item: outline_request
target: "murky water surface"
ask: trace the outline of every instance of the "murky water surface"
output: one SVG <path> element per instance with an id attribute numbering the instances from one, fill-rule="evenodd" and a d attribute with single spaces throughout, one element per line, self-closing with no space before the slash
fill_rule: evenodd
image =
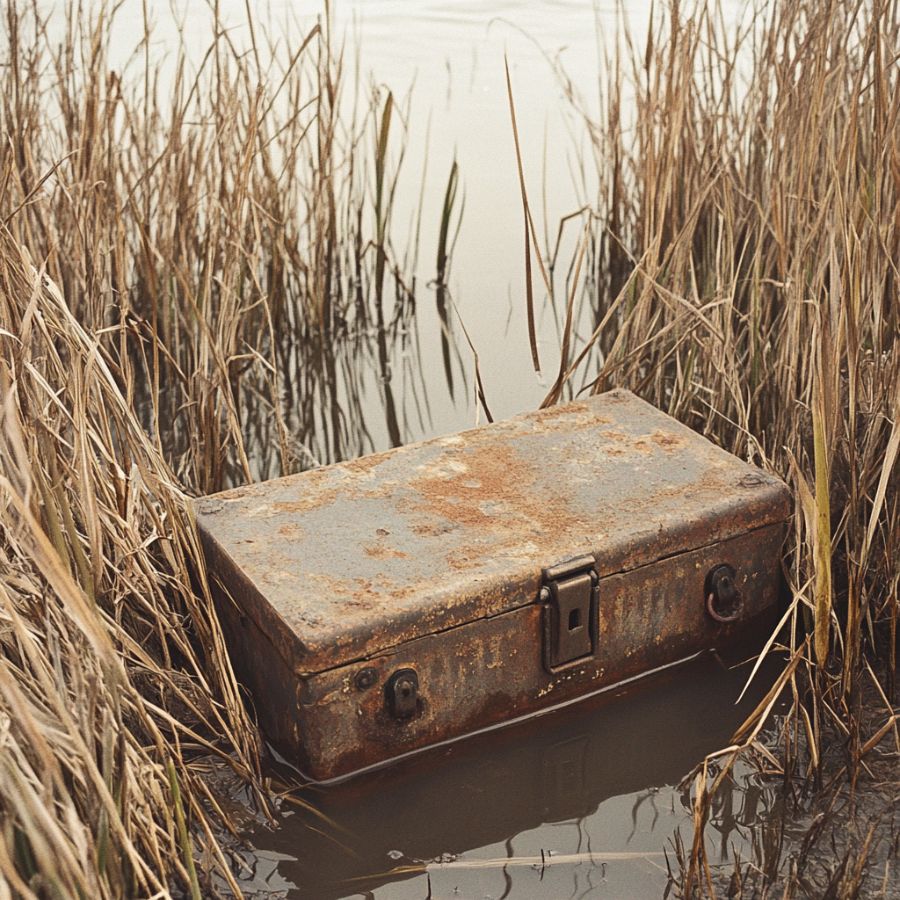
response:
<path id="1" fill-rule="evenodd" d="M 286 422 L 312 461 L 327 462 L 476 424 L 473 355 L 453 314 L 449 336 L 443 331 L 432 283 L 441 205 L 451 164 L 456 160 L 466 205 L 449 275 L 450 296 L 477 352 L 487 400 L 496 419 L 536 406 L 553 380 L 532 370 L 525 320 L 522 212 L 504 72 L 504 54 L 509 62 L 529 192 L 547 245 L 555 240 L 558 221 L 590 198 L 591 178 L 583 124 L 566 99 L 549 61 L 561 62 L 588 109 L 598 105 L 598 55 L 620 28 L 613 4 L 579 0 L 499 0 L 493 3 L 380 0 L 339 0 L 334 9 L 336 32 L 345 36 L 348 61 L 358 53 L 359 83 L 389 84 L 405 113 L 405 153 L 399 181 L 394 233 L 412 235 L 414 209 L 423 197 L 415 309 L 402 312 L 387 332 L 359 334 L 350 342 L 325 348 L 329 363 L 319 372 L 299 360 Z M 731 670 L 711 656 L 524 724 L 431 751 L 369 776 L 302 795 L 313 811 L 286 804 L 280 830 L 257 829 L 243 884 L 258 896 L 413 898 L 641 898 L 661 895 L 667 882 L 666 848 L 678 827 L 688 833 L 691 811 L 675 785 L 705 754 L 723 746 L 756 697 L 734 706 L 748 670 Z M 719 863 L 747 844 L 747 829 L 774 800 L 747 774 L 733 792 L 723 791 L 710 826 Z M 258 9 L 274 37 L 309 29 L 319 5 L 273 2 Z M 544 373 L 555 372 L 559 351 L 559 314 L 545 304 L 539 308 L 538 335 Z M 155 51 L 164 55 L 178 36 L 168 3 L 151 4 Z M 208 44 L 209 12 L 203 3 L 186 5 L 181 26 L 198 48 Z M 246 15 L 243 0 L 225 0 L 220 7 L 239 41 Z M 140 31 L 141 3 L 127 0 L 119 19 L 123 29 Z M 636 34 L 643 35 L 651 5 L 643 1 L 626 5 Z M 570 258 L 576 225 L 563 228 L 561 260 Z M 589 310 L 576 318 L 583 332 L 591 327 Z M 271 474 L 263 457 L 256 461 L 259 477 Z"/>
<path id="2" fill-rule="evenodd" d="M 643 898 L 663 896 L 667 881 L 667 855 L 674 860 L 672 839 L 678 829 L 690 844 L 690 802 L 676 785 L 704 755 L 723 746 L 760 697 L 753 689 L 739 706 L 734 703 L 748 673 L 747 667 L 729 668 L 716 656 L 706 655 L 691 662 L 523 723 L 431 750 L 337 786 L 310 789 L 300 795 L 312 809 L 290 809 L 277 832 L 260 829 L 251 837 L 260 854 L 249 858 L 248 887 L 264 896 L 283 890 L 285 897 L 450 898 Z M 735 852 L 749 856 L 750 831 L 778 802 L 777 791 L 761 788 L 752 774 L 744 770 L 733 787 L 720 793 L 708 826 L 710 863 L 727 865 Z"/>
<path id="3" fill-rule="evenodd" d="M 544 252 L 560 240 L 555 282 L 563 297 L 581 225 L 576 217 L 559 229 L 560 221 L 593 197 L 592 161 L 584 121 L 568 101 L 554 65 L 564 68 L 569 85 L 591 115 L 599 111 L 602 89 L 598 61 L 623 31 L 614 0 L 499 0 L 495 2 L 418 0 L 336 0 L 331 7 L 336 50 L 344 46 L 346 100 L 358 89 L 364 107 L 375 85 L 392 90 L 400 113 L 392 127 L 391 169 L 399 168 L 392 233 L 395 256 L 411 258 L 421 197 L 415 321 L 390 343 L 386 365 L 377 359 L 374 335 L 370 346 L 345 348 L 352 365 L 338 365 L 333 403 L 347 409 L 352 433 L 336 441 L 331 434 L 332 411 L 291 423 L 316 460 L 325 462 L 471 426 L 480 414 L 474 399 L 474 356 L 460 330 L 460 318 L 477 353 L 485 392 L 493 417 L 502 418 L 539 405 L 552 383 L 558 366 L 562 311 L 539 302 L 537 328 L 542 374 L 533 372 L 526 325 L 523 215 L 504 66 L 508 62 L 515 101 L 525 180 Z M 156 59 L 173 55 L 184 35 L 188 52 L 201 58 L 210 38 L 210 8 L 204 3 L 168 3 L 148 3 Z M 464 212 L 449 271 L 451 343 L 449 372 L 443 361 L 441 320 L 436 311 L 435 258 L 445 189 L 453 161 L 459 165 L 459 204 Z M 291 49 L 321 16 L 322 3 L 271 0 L 252 4 L 260 43 Z M 117 18 L 122 29 L 121 62 L 127 59 L 143 26 L 142 2 L 126 0 Z M 245 0 L 221 0 L 216 4 L 236 46 L 248 46 Z M 644 40 L 652 3 L 642 0 L 624 5 L 636 40 Z M 590 310 L 584 308 L 576 318 L 580 338 L 589 334 L 594 324 Z M 544 295 L 536 268 L 533 277 L 537 301 Z M 734 0 L 724 0 L 725 15 L 741 6 Z"/>

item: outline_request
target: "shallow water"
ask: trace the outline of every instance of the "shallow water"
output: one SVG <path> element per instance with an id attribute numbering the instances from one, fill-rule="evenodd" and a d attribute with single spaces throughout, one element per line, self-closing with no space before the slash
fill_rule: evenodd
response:
<path id="1" fill-rule="evenodd" d="M 451 164 L 457 160 L 464 211 L 448 279 L 449 294 L 477 352 L 487 400 L 495 419 L 538 406 L 552 383 L 559 360 L 561 311 L 540 303 L 543 292 L 537 268 L 532 278 L 538 303 L 537 330 L 542 374 L 533 371 L 526 324 L 523 216 L 504 67 L 509 62 L 526 183 L 539 235 L 546 247 L 555 243 L 559 221 L 591 199 L 594 181 L 586 127 L 567 99 L 550 61 L 560 64 L 590 114 L 600 109 L 599 57 L 623 31 L 614 0 L 503 0 L 493 2 L 421 0 L 413 5 L 397 0 L 338 0 L 332 6 L 333 32 L 345 45 L 347 92 L 355 85 L 389 87 L 405 114 L 405 129 L 395 118 L 393 163 L 399 160 L 400 131 L 406 148 L 399 176 L 393 229 L 395 250 L 401 257 L 412 240 L 418 197 L 423 197 L 417 276 L 415 336 L 393 342 L 386 366 L 362 360 L 352 375 L 338 371 L 339 402 L 351 406 L 353 433 L 340 447 L 320 436 L 327 423 L 294 422 L 315 460 L 325 462 L 475 425 L 480 413 L 474 400 L 474 358 L 451 311 L 453 389 L 442 362 L 441 327 L 433 284 L 441 208 Z M 173 55 L 182 28 L 190 51 L 201 55 L 210 38 L 210 11 L 205 3 L 175 3 L 178 19 L 162 1 L 149 4 L 155 58 Z M 275 44 L 292 46 L 317 20 L 323 5 L 272 0 L 250 5 Z M 143 27 L 142 0 L 125 0 L 116 20 L 123 37 L 120 54 L 125 61 Z M 221 0 L 216 4 L 235 44 L 247 46 L 245 0 Z M 563 294 L 580 227 L 576 218 L 564 226 L 555 282 Z M 637 42 L 643 41 L 652 3 L 642 0 L 624 5 Z M 576 319 L 583 337 L 593 325 L 589 309 Z M 737 15 L 740 3 L 725 0 L 725 15 Z"/>
<path id="2" fill-rule="evenodd" d="M 389 334 L 361 334 L 342 346 L 330 345 L 322 379 L 299 361 L 285 418 L 312 461 L 327 462 L 470 426 L 478 421 L 472 354 L 453 315 L 449 366 L 443 364 L 441 320 L 432 279 L 442 198 L 453 159 L 458 161 L 465 209 L 449 275 L 450 294 L 478 354 L 488 404 L 497 419 L 537 406 L 549 388 L 559 357 L 559 316 L 546 304 L 539 306 L 538 337 L 544 375 L 532 371 L 525 316 L 522 211 L 504 72 L 504 53 L 509 62 L 529 194 L 547 244 L 554 240 L 558 221 L 590 198 L 592 180 L 583 124 L 566 100 L 548 59 L 559 59 L 589 110 L 599 103 L 598 55 L 619 30 L 614 4 L 583 0 L 507 0 L 493 3 L 380 0 L 345 0 L 334 5 L 336 30 L 345 34 L 350 57 L 358 50 L 361 81 L 389 85 L 404 108 L 411 89 L 395 226 L 409 234 L 420 189 L 424 200 L 415 312 L 402 315 Z M 723 746 L 757 699 L 753 693 L 738 707 L 734 702 L 748 674 L 707 656 L 679 668 L 526 723 L 435 750 L 345 784 L 300 795 L 328 820 L 286 804 L 280 830 L 256 829 L 242 885 L 257 896 L 410 898 L 441 897 L 528 898 L 661 896 L 667 884 L 666 849 L 676 828 L 689 835 L 691 812 L 676 785 L 705 754 Z M 713 863 L 726 863 L 735 849 L 747 850 L 749 829 L 777 800 L 746 771 L 733 792 L 723 791 L 709 825 Z M 319 5 L 273 2 L 258 9 L 277 37 L 279 22 L 292 17 L 297 34 L 313 24 Z M 167 3 L 151 4 L 155 49 L 161 56 L 171 48 L 178 32 Z M 209 12 L 203 3 L 185 6 L 183 28 L 199 48 L 209 43 Z M 124 37 L 141 30 L 141 2 L 127 0 L 118 18 Z M 245 0 L 222 0 L 221 9 L 241 40 Z M 635 34 L 644 33 L 651 3 L 627 4 Z M 570 257 L 578 225 L 565 229 L 561 259 Z M 274 474 L 262 454 L 255 461 L 259 478 Z M 590 310 L 577 319 L 582 331 L 590 327 Z"/>
<path id="3" fill-rule="evenodd" d="M 290 811 L 277 831 L 259 828 L 250 838 L 257 851 L 244 886 L 266 897 L 279 890 L 288 898 L 570 898 L 593 897 L 638 898 L 662 896 L 668 882 L 666 853 L 674 861 L 672 841 L 676 829 L 690 842 L 692 808 L 677 784 L 704 755 L 723 746 L 760 697 L 752 688 L 739 706 L 734 703 L 748 673 L 747 667 L 729 668 L 716 656 L 706 655 L 677 667 L 525 722 L 429 751 L 336 786 L 311 788 L 296 795 L 313 809 Z M 761 787 L 752 773 L 739 770 L 737 783 L 719 795 L 707 829 L 711 865 L 727 865 L 735 852 L 749 856 L 750 831 L 779 801 L 777 790 Z"/>

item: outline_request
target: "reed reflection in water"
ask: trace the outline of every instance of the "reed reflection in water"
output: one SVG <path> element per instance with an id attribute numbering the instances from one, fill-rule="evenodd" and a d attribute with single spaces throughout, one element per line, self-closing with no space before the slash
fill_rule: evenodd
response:
<path id="1" fill-rule="evenodd" d="M 330 333 L 302 322 L 282 321 L 261 347 L 230 368 L 230 386 L 236 400 L 244 446 L 253 449 L 249 459 L 253 480 L 268 479 L 402 445 L 434 430 L 427 372 L 438 365 L 446 381 L 444 404 L 469 391 L 470 376 L 449 311 L 446 287 L 437 287 L 438 304 L 421 315 L 413 294 L 398 282 L 388 318 L 363 301 Z M 180 415 L 180 391 L 168 385 L 155 397 L 160 419 L 171 424 L 160 436 L 169 459 L 187 458 L 191 444 L 197 440 L 193 421 Z M 244 473 L 234 455 L 223 459 L 222 488 L 244 483 Z M 440 335 L 440 359 L 423 356 L 422 327 Z M 153 426 L 153 406 L 148 392 L 138 399 L 148 428 Z M 152 384 L 152 377 L 141 384 L 146 388 Z"/>
<path id="2" fill-rule="evenodd" d="M 603 896 L 635 899 L 662 895 L 667 882 L 667 855 L 674 864 L 682 833 L 689 844 L 693 810 L 689 786 L 678 784 L 697 759 L 727 743 L 730 734 L 763 695 L 765 679 L 760 679 L 738 706 L 732 703 L 748 675 L 748 666 L 732 666 L 740 657 L 740 648 L 726 662 L 713 654 L 509 728 L 495 730 L 415 756 L 389 767 L 334 786 L 290 790 L 291 800 L 277 830 L 258 829 L 250 839 L 263 858 L 246 855 L 247 864 L 257 867 L 247 887 L 285 890 L 287 898 L 328 898 L 525 897 L 533 900 Z M 729 787 L 713 798 L 707 827 L 712 865 L 728 865 L 735 852 L 763 860 L 768 823 L 775 821 L 784 799 L 776 786 L 763 784 L 749 765 L 739 769 Z M 291 786 L 293 775 L 275 768 L 276 781 L 281 773 Z"/>

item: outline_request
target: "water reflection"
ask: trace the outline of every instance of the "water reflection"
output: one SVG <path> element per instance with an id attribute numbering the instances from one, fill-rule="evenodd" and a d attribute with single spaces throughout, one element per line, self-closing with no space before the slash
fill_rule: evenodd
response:
<path id="1" fill-rule="evenodd" d="M 753 695 L 734 705 L 748 670 L 726 668 L 719 659 L 709 654 L 683 666 L 533 720 L 409 758 L 383 770 L 328 788 L 307 788 L 298 795 L 312 807 L 287 816 L 278 832 L 259 831 L 251 838 L 256 847 L 279 858 L 270 876 L 291 887 L 288 897 L 336 898 L 349 896 L 430 897 L 456 896 L 553 898 L 589 896 L 601 884 L 616 897 L 659 896 L 667 881 L 665 848 L 675 829 L 690 823 L 691 805 L 674 787 L 699 758 L 723 745 L 759 697 Z M 717 796 L 710 823 L 723 861 L 748 844 L 746 829 L 774 800 L 749 781 Z"/>
<path id="2" fill-rule="evenodd" d="M 280 370 L 286 374 L 281 398 L 280 423 L 295 443 L 292 470 L 341 460 L 399 445 L 432 428 L 428 386 L 423 373 L 428 370 L 429 360 L 423 358 L 420 328 L 435 329 L 434 317 L 417 317 L 415 297 L 400 288 L 387 321 L 380 308 L 367 314 L 364 306 L 358 311 L 352 326 L 337 334 L 322 334 L 312 328 L 299 339 L 284 341 L 278 348 Z M 253 391 L 248 391 L 244 412 L 246 428 L 255 453 L 256 478 L 271 478 L 284 468 L 276 452 L 278 444 L 270 433 L 277 421 L 270 411 L 252 402 Z"/>
<path id="3" fill-rule="evenodd" d="M 260 348 L 229 368 L 229 379 L 252 481 L 269 479 L 404 444 L 440 430 L 434 420 L 430 390 L 439 389 L 438 410 L 443 415 L 461 398 L 465 405 L 469 379 L 449 309 L 446 287 L 437 288 L 437 303 L 429 289 L 419 310 L 415 295 L 400 284 L 385 312 L 363 301 L 351 316 L 328 333 L 308 324 L 281 321 L 271 332 L 277 336 L 260 342 Z M 207 493 L 243 483 L 246 478 L 239 454 L 225 440 L 228 431 L 221 398 L 215 405 L 216 413 L 206 416 L 208 429 L 199 428 L 198 419 L 203 420 L 165 358 L 160 358 L 158 378 L 149 357 L 135 358 L 148 374 L 137 386 L 144 392 L 135 399 L 147 430 L 157 435 L 177 472 L 202 455 L 207 480 L 199 487 Z M 434 385 L 433 373 L 442 369 L 445 384 Z M 164 387 L 154 392 L 157 381 Z"/>

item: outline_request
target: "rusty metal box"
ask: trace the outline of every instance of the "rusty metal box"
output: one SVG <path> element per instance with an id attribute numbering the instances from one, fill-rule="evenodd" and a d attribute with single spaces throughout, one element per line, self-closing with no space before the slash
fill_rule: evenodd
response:
<path id="1" fill-rule="evenodd" d="M 734 457 L 626 391 L 616 391 L 465 432 L 207 497 L 197 503 L 198 523 L 222 623 L 238 678 L 249 688 L 261 726 L 286 759 L 317 781 L 332 779 L 415 750 L 532 714 L 726 642 L 778 601 L 781 549 L 791 504 L 784 483 Z"/>

